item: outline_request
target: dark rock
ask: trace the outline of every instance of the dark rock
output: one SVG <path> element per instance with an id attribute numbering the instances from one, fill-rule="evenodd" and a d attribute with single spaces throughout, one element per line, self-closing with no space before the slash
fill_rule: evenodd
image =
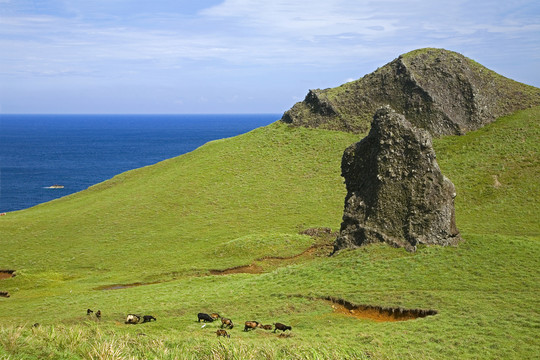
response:
<path id="1" fill-rule="evenodd" d="M 377 242 L 384 242 L 397 247 L 403 247 L 410 251 L 414 251 L 417 244 L 429 244 L 448 245 L 455 244 L 461 239 L 455 223 L 454 206 L 455 188 L 452 182 L 442 174 L 436 161 L 430 134 L 425 130 L 416 128 L 407 121 L 404 116 L 396 113 L 389 106 L 378 110 L 374 117 L 369 135 L 359 142 L 346 149 L 342 159 L 342 175 L 345 179 L 347 190 L 344 213 L 340 233 L 334 245 L 334 251 Z"/>
<path id="2" fill-rule="evenodd" d="M 372 116 L 377 109 L 387 104 L 407 118 L 413 125 L 427 130 L 433 136 L 464 134 L 469 131 L 478 129 L 497 118 L 534 105 L 540 105 L 540 89 L 508 79 L 457 53 L 441 49 L 428 48 L 416 50 L 401 56 L 374 72 L 358 80 L 347 83 L 335 88 L 320 90 L 310 90 L 304 101 L 297 103 L 283 115 L 281 121 L 297 126 L 314 127 L 360 133 L 366 132 L 369 128 Z"/>

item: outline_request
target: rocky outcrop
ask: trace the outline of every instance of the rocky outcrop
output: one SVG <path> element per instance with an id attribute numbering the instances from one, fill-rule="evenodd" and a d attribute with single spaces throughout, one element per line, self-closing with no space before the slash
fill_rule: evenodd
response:
<path id="1" fill-rule="evenodd" d="M 377 242 L 384 242 L 396 247 L 403 247 L 410 251 L 415 251 L 417 244 L 427 244 L 450 245 L 455 244 L 461 239 L 455 223 L 454 204 L 455 188 L 451 181 L 442 174 L 437 163 L 430 135 L 427 131 L 415 127 L 402 115 L 396 113 L 389 107 L 383 107 L 376 112 L 368 136 L 345 150 L 342 160 L 342 175 L 345 179 L 347 193 L 343 218 L 340 233 L 335 243 L 334 251 Z"/>
<path id="2" fill-rule="evenodd" d="M 373 114 L 378 108 L 387 104 L 407 118 L 415 126 L 425 129 L 435 136 L 462 134 L 479 128 L 501 116 L 536 105 L 540 105 L 540 89 L 508 79 L 457 53 L 441 49 L 428 48 L 414 51 L 400 56 L 388 64 L 356 81 L 350 82 L 336 88 L 321 90 L 310 90 L 304 101 L 297 103 L 282 116 L 282 121 L 296 126 L 315 127 L 361 133 L 368 130 Z"/>

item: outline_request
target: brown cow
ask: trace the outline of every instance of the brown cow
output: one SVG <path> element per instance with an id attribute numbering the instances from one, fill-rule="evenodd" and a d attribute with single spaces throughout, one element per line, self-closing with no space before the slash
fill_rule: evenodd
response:
<path id="1" fill-rule="evenodd" d="M 258 327 L 261 327 L 261 324 L 259 322 L 255 321 L 246 321 L 244 331 L 252 330 Z"/>
<path id="2" fill-rule="evenodd" d="M 231 330 L 234 326 L 234 325 L 231 319 L 225 318 L 222 317 L 221 320 L 222 323 L 221 328 L 225 327 L 223 326 L 230 328 Z"/>
<path id="3" fill-rule="evenodd" d="M 227 330 L 219 329 L 216 332 L 216 333 L 218 337 L 222 336 L 225 337 L 230 338 L 230 335 L 225 331 Z"/>

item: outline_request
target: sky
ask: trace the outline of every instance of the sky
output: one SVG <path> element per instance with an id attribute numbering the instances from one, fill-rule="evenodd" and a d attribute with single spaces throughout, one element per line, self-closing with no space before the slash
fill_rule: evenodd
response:
<path id="1" fill-rule="evenodd" d="M 0 113 L 57 114 L 105 114 L 282 113 L 304 98 L 309 89 L 335 87 L 368 74 L 404 53 L 423 47 L 433 47 L 456 51 L 509 78 L 540 87 L 540 0 L 512 0 L 207 0 L 0 0 Z"/>

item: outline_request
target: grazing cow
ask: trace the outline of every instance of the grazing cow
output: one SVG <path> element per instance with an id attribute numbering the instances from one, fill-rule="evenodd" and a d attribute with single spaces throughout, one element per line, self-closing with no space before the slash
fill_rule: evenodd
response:
<path id="1" fill-rule="evenodd" d="M 98 310 L 95 314 L 98 320 L 102 319 L 101 318 L 101 314 L 102 315 L 100 310 Z"/>
<path id="2" fill-rule="evenodd" d="M 220 315 L 217 313 L 213 313 L 209 315 L 213 318 L 214 321 L 218 319 L 219 317 L 220 319 Z"/>
<path id="3" fill-rule="evenodd" d="M 90 309 L 87 309 L 87 315 L 89 315 L 93 313 L 94 312 Z"/>
<path id="4" fill-rule="evenodd" d="M 140 322 L 140 315 L 134 314 L 128 314 L 126 318 L 125 324 L 136 324 Z"/>
<path id="5" fill-rule="evenodd" d="M 261 324 L 259 322 L 255 321 L 246 321 L 244 331 L 246 332 L 250 330 L 256 329 L 257 327 L 261 327 Z"/>
<path id="6" fill-rule="evenodd" d="M 275 328 L 273 332 L 274 332 L 275 334 L 276 330 L 280 330 L 284 332 L 284 331 L 288 330 L 291 331 L 293 327 L 285 325 L 281 323 L 274 323 Z"/>
<path id="7" fill-rule="evenodd" d="M 230 335 L 225 331 L 227 330 L 218 329 L 216 332 L 216 333 L 219 338 L 221 336 L 225 337 L 230 338 Z"/>
<path id="8" fill-rule="evenodd" d="M 143 323 L 147 322 L 156 321 L 156 318 L 154 316 L 148 315 L 144 315 L 143 318 Z"/>
<path id="9" fill-rule="evenodd" d="M 198 313 L 198 321 L 199 323 L 202 319 L 205 322 L 213 322 L 214 320 L 211 316 L 205 313 Z"/>
<path id="10" fill-rule="evenodd" d="M 265 330 L 272 330 L 273 326 L 268 324 L 269 325 L 262 325 L 262 328 Z"/>
<path id="11" fill-rule="evenodd" d="M 221 328 L 225 327 L 223 326 L 230 328 L 231 330 L 234 326 L 234 325 L 231 319 L 225 318 L 222 317 L 221 320 L 222 323 Z"/>

